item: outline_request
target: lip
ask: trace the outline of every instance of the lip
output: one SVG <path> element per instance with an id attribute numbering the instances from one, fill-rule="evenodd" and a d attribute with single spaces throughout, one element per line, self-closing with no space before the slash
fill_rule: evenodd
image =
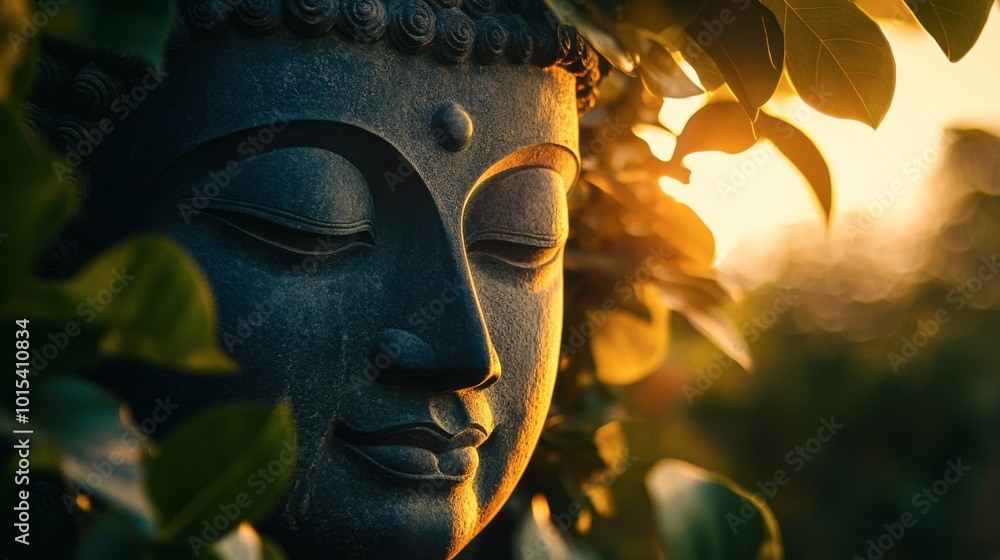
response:
<path id="1" fill-rule="evenodd" d="M 452 482 L 459 482 L 467 479 L 475 473 L 479 462 L 478 448 L 488 437 L 487 429 L 477 424 L 472 424 L 455 434 L 450 433 L 434 423 L 422 422 L 403 424 L 371 431 L 362 430 L 341 422 L 335 426 L 332 435 L 361 457 L 389 474 L 409 480 L 430 480 Z"/>

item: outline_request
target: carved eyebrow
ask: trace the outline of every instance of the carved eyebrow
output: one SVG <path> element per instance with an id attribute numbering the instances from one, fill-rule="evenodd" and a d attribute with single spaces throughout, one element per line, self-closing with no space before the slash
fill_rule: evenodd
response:
<path id="1" fill-rule="evenodd" d="M 479 230 L 465 240 L 467 244 L 471 245 L 478 241 L 489 240 L 500 240 L 518 243 L 532 242 L 543 247 L 557 247 L 564 241 L 563 236 L 554 234 L 550 235 L 522 232 L 524 233 L 513 233 L 507 230 L 502 230 L 493 228 Z"/>
<path id="2" fill-rule="evenodd" d="M 367 130 L 347 123 L 318 120 L 300 120 L 281 123 L 274 123 L 240 130 L 207 140 L 193 147 L 154 173 L 150 186 L 157 185 L 165 181 L 175 184 L 189 184 L 214 172 L 220 172 L 232 166 L 238 166 L 250 158 L 284 148 L 309 147 L 326 150 L 345 158 L 357 168 L 371 185 L 380 183 L 382 167 L 379 163 L 389 156 L 394 161 L 401 156 L 400 152 L 386 140 Z M 248 144 L 248 139 L 260 137 L 261 133 L 269 128 L 273 139 L 267 143 Z"/>
<path id="3" fill-rule="evenodd" d="M 570 149 L 559 144 L 551 143 L 540 143 L 518 149 L 499 160 L 489 167 L 479 178 L 470 192 L 470 198 L 481 185 L 504 174 L 514 172 L 524 168 L 548 168 L 562 175 L 563 183 L 567 191 L 574 184 L 579 173 L 580 164 L 578 156 Z"/>

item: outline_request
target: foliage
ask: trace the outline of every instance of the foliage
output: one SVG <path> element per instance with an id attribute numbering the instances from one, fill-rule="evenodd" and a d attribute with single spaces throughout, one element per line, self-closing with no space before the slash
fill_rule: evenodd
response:
<path id="1" fill-rule="evenodd" d="M 178 427 L 162 445 L 149 441 L 120 400 L 87 378 L 105 360 L 138 361 L 184 373 L 232 374 L 236 364 L 217 347 L 215 310 L 206 281 L 182 249 L 166 238 L 150 235 L 131 237 L 94 258 L 67 280 L 38 279 L 35 265 L 75 213 L 76 187 L 57 178 L 52 166 L 56 160 L 51 149 L 26 134 L 17 106 L 30 89 L 38 38 L 19 34 L 28 14 L 44 13 L 52 18 L 43 33 L 96 46 L 124 48 L 157 60 L 172 12 L 167 0 L 141 2 L 77 1 L 65 6 L 52 1 L 56 14 L 30 10 L 24 1 L 6 2 L 1 21 L 7 45 L 0 56 L 0 165 L 8 179 L 0 195 L 0 221 L 5 229 L 0 244 L 4 273 L 0 281 L 0 317 L 9 336 L 27 341 L 31 366 L 18 369 L 19 388 L 30 391 L 29 415 L 22 424 L 14 424 L 15 412 L 6 401 L 0 411 L 6 437 L 15 429 L 32 429 L 32 502 L 58 499 L 60 503 L 33 509 L 31 544 L 45 557 L 114 558 L 192 558 L 199 549 L 190 539 L 196 534 L 214 558 L 284 557 L 274 544 L 258 536 L 245 521 L 259 521 L 281 493 L 292 468 L 253 496 L 253 502 L 227 517 L 227 526 L 206 539 L 201 524 L 217 515 L 219 504 L 235 502 L 247 483 L 247 472 L 294 447 L 294 432 L 289 409 L 237 404 L 204 412 Z M 17 462 L 7 455 L 12 480 Z M 4 499 L 16 500 L 7 485 Z M 65 507 L 72 517 L 50 510 Z"/>
<path id="2" fill-rule="evenodd" d="M 752 122 L 756 120 L 760 108 L 774 95 L 784 70 L 801 98 L 819 111 L 836 117 L 853 119 L 877 127 L 891 103 L 895 82 L 895 70 L 891 48 L 878 26 L 862 7 L 875 1 L 856 3 L 849 0 L 747 0 L 728 2 L 721 0 L 594 0 L 573 5 L 548 0 L 550 6 L 563 20 L 574 25 L 620 70 L 662 84 L 656 95 L 665 96 L 673 86 L 679 94 L 691 92 L 688 78 L 676 70 L 677 62 L 684 61 L 694 67 L 703 85 L 711 91 L 727 83 Z M 962 0 L 953 2 L 929 1 L 903 3 L 937 42 L 951 61 L 959 60 L 970 50 L 985 25 L 993 0 Z"/>
<path id="3" fill-rule="evenodd" d="M 895 86 L 894 63 L 888 42 L 865 10 L 875 11 L 876 1 L 822 0 L 595 0 L 578 5 L 547 1 L 564 21 L 578 27 L 618 69 L 639 79 L 607 81 L 601 106 L 587 116 L 580 130 L 585 162 L 579 186 L 571 192 L 573 234 L 566 251 L 567 294 L 562 362 L 552 413 L 528 472 L 502 516 L 466 554 L 486 558 L 508 549 L 481 545 L 498 535 L 518 539 L 520 557 L 554 556 L 652 557 L 663 551 L 675 558 L 781 558 L 780 538 L 768 506 L 727 480 L 684 463 L 657 460 L 671 451 L 648 446 L 640 458 L 630 456 L 629 436 L 640 432 L 624 400 L 651 382 L 666 356 L 672 310 L 684 316 L 698 331 L 745 368 L 752 366 L 747 344 L 724 309 L 731 296 L 712 268 L 715 241 L 694 212 L 661 192 L 655 181 L 665 174 L 686 182 L 685 155 L 704 150 L 743 151 L 759 141 L 772 141 L 805 175 L 827 217 L 833 208 L 830 175 L 819 151 L 802 132 L 762 110 L 785 80 L 818 111 L 877 127 L 888 110 Z M 70 341 L 30 384 L 38 402 L 33 421 L 37 469 L 57 474 L 69 491 L 93 474 L 93 463 L 116 453 L 121 459 L 98 492 L 73 501 L 79 523 L 57 523 L 52 550 L 85 558 L 178 558 L 192 551 L 191 532 L 198 532 L 216 505 L 238 498 L 250 464 L 280 455 L 295 437 L 288 409 L 236 405 L 211 410 L 175 430 L 162 444 L 144 442 L 123 448 L 121 435 L 137 430 L 119 400 L 86 379 L 91 369 L 105 359 L 131 359 L 203 375 L 233 370 L 233 364 L 215 345 L 215 315 L 203 277 L 176 245 L 159 237 L 136 237 L 108 250 L 67 281 L 35 278 L 34 265 L 73 213 L 76 193 L 51 172 L 52 153 L 25 135 L 16 106 L 30 89 L 38 40 L 21 32 L 25 16 L 37 12 L 24 0 L 4 0 L 0 31 L 15 38 L 0 53 L 0 161 L 9 181 L 0 195 L 0 220 L 8 229 L 0 243 L 6 273 L 0 280 L 0 315 L 7 326 L 20 317 L 32 317 L 32 331 L 64 333 Z M 54 13 L 42 32 L 62 40 L 134 52 L 156 63 L 169 26 L 169 1 L 75 0 Z M 979 35 L 992 2 L 985 0 L 906 2 L 906 6 L 954 62 L 966 54 Z M 260 519 L 284 487 L 282 478 L 230 521 L 210 553 L 223 559 L 255 554 L 277 559 L 283 554 L 247 524 Z M 663 128 L 657 117 L 663 97 L 687 97 L 709 92 L 708 103 L 680 132 L 672 161 L 659 162 L 634 132 L 641 125 Z M 114 270 L 137 278 L 102 311 L 80 325 L 79 303 L 105 287 Z M 735 536 L 717 520 L 739 502 L 756 511 L 754 526 Z"/>
<path id="4" fill-rule="evenodd" d="M 773 142 L 806 177 L 828 218 L 832 207 L 829 172 L 821 154 L 803 132 L 761 110 L 786 80 L 794 94 L 819 112 L 877 127 L 889 109 L 895 89 L 895 61 L 888 41 L 866 9 L 885 17 L 902 17 L 910 12 L 938 43 L 950 61 L 958 61 L 973 47 L 986 22 L 993 0 L 887 2 L 883 0 L 605 0 L 582 1 L 545 0 L 562 21 L 576 26 L 617 69 L 637 79 L 654 98 L 683 98 L 708 92 L 706 107 L 690 118 L 678 141 L 672 162 L 664 167 L 649 152 L 603 168 L 615 172 L 641 169 L 654 179 L 665 174 L 687 184 L 691 172 L 682 166 L 685 155 L 710 149 L 738 154 L 764 138 Z M 647 125 L 663 129 L 653 110 L 632 113 L 621 120 L 626 126 Z M 618 85 L 628 103 L 635 104 L 642 96 L 631 93 L 636 85 Z M 743 111 L 712 105 L 733 99 Z M 681 66 L 687 64 L 702 84 L 698 88 Z M 618 90 L 601 100 L 614 105 Z"/>
<path id="5" fill-rule="evenodd" d="M 571 236 L 566 252 L 566 298 L 562 362 L 550 419 L 533 461 L 506 513 L 514 526 L 529 518 L 538 527 L 538 497 L 542 495 L 554 522 L 579 507 L 571 522 L 559 525 L 564 557 L 653 557 L 656 553 L 654 518 L 656 489 L 643 486 L 641 473 L 654 468 L 655 458 L 677 453 L 684 445 L 672 445 L 669 452 L 648 445 L 622 473 L 621 456 L 631 458 L 628 434 L 644 434 L 640 418 L 624 399 L 661 369 L 671 331 L 668 310 L 676 311 L 729 358 L 749 370 L 751 362 L 747 342 L 723 311 L 731 296 L 712 268 L 715 246 L 710 232 L 692 211 L 658 189 L 658 178 L 667 175 L 687 184 L 692 173 L 682 163 L 688 153 L 715 150 L 738 154 L 763 141 L 772 142 L 806 178 L 826 218 L 834 207 L 830 171 L 819 150 L 801 130 L 761 109 L 784 83 L 820 112 L 877 126 L 889 108 L 896 82 L 892 51 L 878 26 L 862 8 L 872 9 L 876 1 L 820 0 L 722 2 L 717 0 L 598 0 L 572 4 L 551 0 L 547 3 L 565 23 L 577 26 L 618 69 L 638 80 L 615 75 L 604 82 L 598 106 L 580 123 L 584 169 L 571 197 Z M 936 28 L 928 10 L 940 4 L 907 3 L 952 61 L 961 58 L 978 38 L 992 3 L 980 1 L 948 5 L 963 17 L 941 17 Z M 688 97 L 703 93 L 681 66 L 687 62 L 708 94 L 706 103 L 678 133 L 673 158 L 665 163 L 657 159 L 635 132 L 644 127 L 665 130 L 659 119 L 663 97 Z M 496 526 L 468 556 L 485 555 L 502 538 L 521 538 L 513 545 L 523 558 L 538 549 L 522 539 L 542 531 L 505 533 Z M 780 537 L 758 541 L 758 558 L 780 553 Z M 655 440 L 671 439 L 669 425 L 645 428 L 656 432 Z M 712 538 L 720 547 L 734 540 L 726 527 Z M 596 481 L 611 471 L 610 484 Z M 766 504 L 757 520 L 770 516 Z M 704 524 L 691 532 L 711 530 Z M 672 407 L 665 398 L 657 406 Z"/>

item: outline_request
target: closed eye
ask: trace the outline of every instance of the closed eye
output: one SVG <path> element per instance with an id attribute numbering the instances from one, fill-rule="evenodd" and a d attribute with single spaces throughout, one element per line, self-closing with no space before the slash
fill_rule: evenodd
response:
<path id="1" fill-rule="evenodd" d="M 559 254 L 560 246 L 543 247 L 506 240 L 494 239 L 483 239 L 472 243 L 468 247 L 468 253 L 483 253 L 520 268 L 539 268 L 547 265 L 554 261 Z"/>
<path id="2" fill-rule="evenodd" d="M 239 212 L 214 208 L 208 208 L 203 212 L 223 223 L 259 240 L 295 253 L 311 255 L 332 255 L 357 244 L 374 245 L 374 240 L 370 230 L 365 230 L 342 234 L 322 233 L 303 230 L 277 223 L 268 219 Z"/>

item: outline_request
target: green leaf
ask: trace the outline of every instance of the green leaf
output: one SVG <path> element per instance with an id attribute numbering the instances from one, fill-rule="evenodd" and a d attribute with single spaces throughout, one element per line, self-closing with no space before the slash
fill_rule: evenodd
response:
<path id="1" fill-rule="evenodd" d="M 154 64 L 159 63 L 163 44 L 168 37 L 172 20 L 172 3 L 168 0 L 73 0 L 67 3 L 59 3 L 60 7 L 43 31 L 47 35 L 67 41 L 110 50 L 131 52 L 143 57 Z"/>
<path id="2" fill-rule="evenodd" d="M 279 544 L 265 536 L 261 536 L 262 548 L 262 560 L 288 560 L 286 554 Z"/>
<path id="3" fill-rule="evenodd" d="M 757 110 L 773 95 L 781 76 L 783 66 L 784 46 L 782 32 L 772 13 L 766 10 L 755 0 L 748 0 L 742 3 L 734 3 L 728 0 L 709 0 L 697 17 L 686 29 L 687 34 L 691 37 L 711 56 L 743 108 L 752 119 L 756 118 Z"/>
<path id="4" fill-rule="evenodd" d="M 6 234 L 0 241 L 0 259 L 4 264 L 4 272 L 0 277 L 0 303 L 13 295 L 15 288 L 29 277 L 37 261 L 72 215 L 76 200 L 75 190 L 71 184 L 59 182 L 49 165 L 52 161 L 47 153 L 28 139 L 19 120 L 9 108 L 0 106 L 0 144 L 4 145 L 0 153 L 0 169 L 4 170 L 4 187 L 0 193 L 0 233 Z"/>
<path id="5" fill-rule="evenodd" d="M 977 41 L 989 16 L 994 0 L 909 0 L 904 2 L 920 23 L 936 41 L 951 62 L 956 62 L 965 56 Z"/>
<path id="6" fill-rule="evenodd" d="M 657 462 L 646 476 L 646 485 L 653 502 L 661 545 L 667 558 L 674 560 L 779 560 L 783 557 L 780 533 L 775 519 L 767 504 L 726 478 L 679 460 L 668 459 Z"/>
<path id="7" fill-rule="evenodd" d="M 73 292 L 91 297 L 98 292 L 115 288 L 114 279 L 129 283 L 98 318 L 110 326 L 99 343 L 102 353 L 107 356 L 135 358 L 169 367 L 195 372 L 233 371 L 236 367 L 217 345 L 216 334 L 217 324 L 211 292 L 201 272 L 179 246 L 165 237 L 154 235 L 134 236 L 100 255 L 69 283 Z"/>
<path id="8" fill-rule="evenodd" d="M 242 404 L 229 404 L 216 407 L 188 421 L 170 434 L 164 442 L 159 453 L 147 463 L 147 487 L 162 523 L 156 537 L 158 541 L 176 547 L 189 547 L 189 538 L 203 539 L 209 545 L 244 521 L 256 521 L 264 518 L 279 498 L 294 469 L 295 435 L 290 408 L 285 404 L 272 407 Z M 218 530 L 215 537 L 206 533 L 205 522 L 211 526 L 220 515 L 227 519 L 226 526 Z M 270 481 L 259 474 L 260 468 L 269 473 Z"/>
<path id="9" fill-rule="evenodd" d="M 666 356 L 669 338 L 669 311 L 652 286 L 637 283 L 635 290 L 636 301 L 648 315 L 644 317 L 624 309 L 607 314 L 604 324 L 599 325 L 591 340 L 591 351 L 594 361 L 595 373 L 600 381 L 613 385 L 621 385 L 633 383 L 652 373 L 661 365 Z M 630 299 L 619 304 L 623 306 L 633 303 Z"/>
<path id="10" fill-rule="evenodd" d="M 36 436 L 56 446 L 59 451 L 60 470 L 67 477 L 114 504 L 122 511 L 128 513 L 142 526 L 148 530 L 152 521 L 152 509 L 140 481 L 140 464 L 147 451 L 145 438 L 122 408 L 121 402 L 114 396 L 93 384 L 73 377 L 54 377 L 37 384 L 33 381 L 31 421 L 35 428 Z"/>
<path id="11" fill-rule="evenodd" d="M 180 247 L 166 237 L 147 234 L 132 237 L 100 254 L 68 281 L 60 282 L 30 280 L 19 283 L 16 297 L 0 303 L 0 313 L 4 316 L 25 316 L 57 332 L 66 331 L 74 340 L 57 356 L 58 370 L 91 365 L 100 357 L 135 359 L 180 371 L 199 373 L 234 372 L 237 366 L 218 346 L 214 304 L 208 285 L 200 271 Z M 23 249 L 14 249 L 15 256 L 22 257 Z M 69 332 L 70 325 L 76 334 Z"/>
<path id="12" fill-rule="evenodd" d="M 877 24 L 850 0 L 761 0 L 764 5 L 776 15 L 785 36 L 786 65 L 790 79 L 804 101 L 819 111 L 835 117 L 853 119 L 876 128 L 884 117 L 891 103 L 895 87 L 895 63 L 889 44 Z"/>
<path id="13" fill-rule="evenodd" d="M 756 124 L 756 129 L 762 137 L 769 139 L 798 169 L 809 184 L 824 213 L 824 219 L 829 223 L 832 206 L 832 182 L 829 168 L 820 151 L 810 139 L 800 130 L 789 123 L 766 114 L 762 113 Z"/>
<path id="14" fill-rule="evenodd" d="M 75 554 L 75 560 L 116 560 L 120 559 L 143 560 L 157 560 L 147 528 L 133 518 L 118 512 L 97 514 L 85 534 Z"/>

